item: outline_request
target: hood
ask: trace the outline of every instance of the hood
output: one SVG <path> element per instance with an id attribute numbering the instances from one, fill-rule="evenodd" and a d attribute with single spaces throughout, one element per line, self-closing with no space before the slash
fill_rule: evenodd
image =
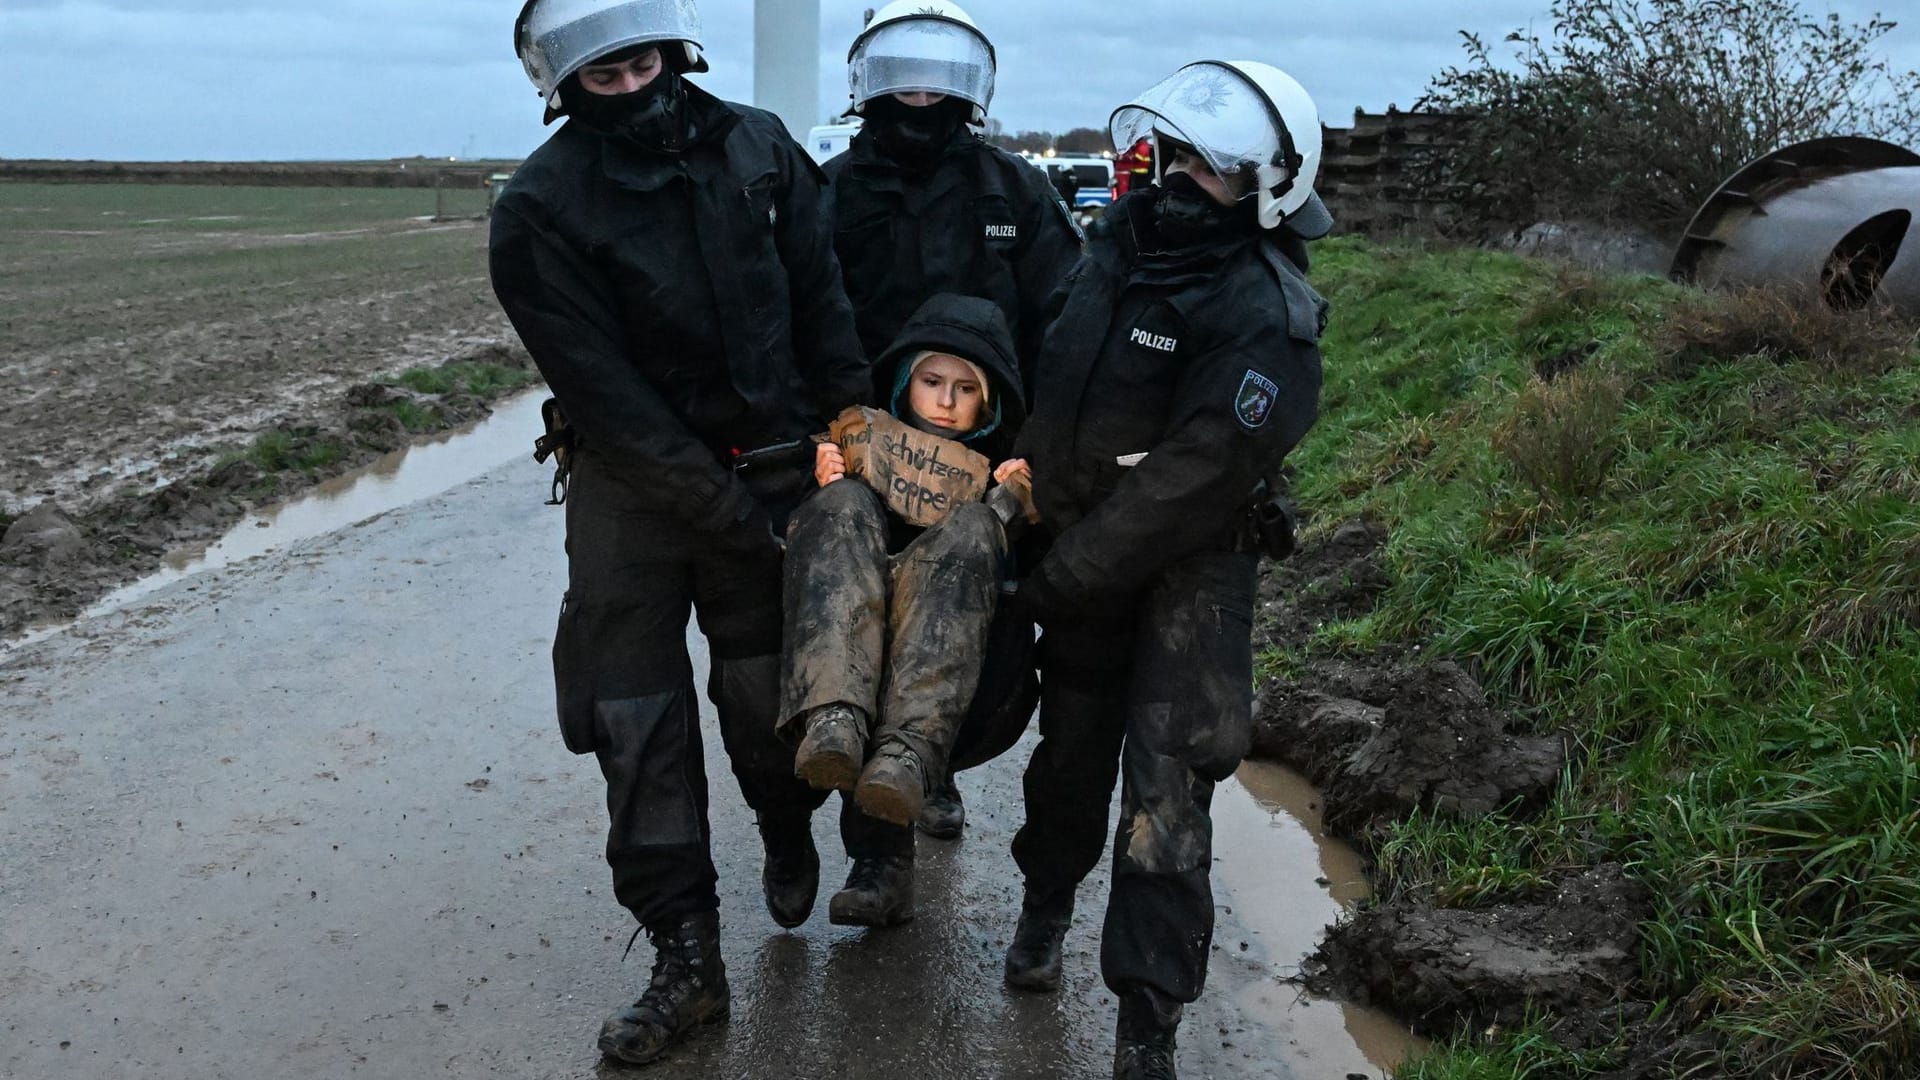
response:
<path id="1" fill-rule="evenodd" d="M 1013 340 L 1004 315 L 994 303 L 982 298 L 946 293 L 931 297 L 914 313 L 876 364 L 880 385 L 892 387 L 886 405 L 898 416 L 901 392 L 913 358 L 925 350 L 947 353 L 970 361 L 982 368 L 991 382 L 991 401 L 998 421 L 962 440 L 969 442 L 989 434 L 1009 437 L 1023 426 L 1027 411 Z"/>

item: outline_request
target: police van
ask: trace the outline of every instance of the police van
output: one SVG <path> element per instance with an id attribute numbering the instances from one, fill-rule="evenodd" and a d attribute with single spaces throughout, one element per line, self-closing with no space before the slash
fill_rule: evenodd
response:
<path id="1" fill-rule="evenodd" d="M 1056 155 L 1037 159 L 1035 163 L 1046 169 L 1051 177 L 1058 171 L 1068 171 L 1077 185 L 1073 202 L 1075 210 L 1096 210 L 1108 206 L 1112 202 L 1113 164 L 1112 159 L 1096 156 L 1079 156 Z"/>

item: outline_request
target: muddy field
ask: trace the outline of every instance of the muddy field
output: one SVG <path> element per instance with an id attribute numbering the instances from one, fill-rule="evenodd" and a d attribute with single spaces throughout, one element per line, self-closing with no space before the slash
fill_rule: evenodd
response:
<path id="1" fill-rule="evenodd" d="M 161 550 L 208 541 L 250 506 L 349 467 L 407 440 L 392 417 L 366 413 L 390 401 L 349 400 L 349 390 L 406 370 L 465 360 L 526 364 L 486 284 L 484 222 L 432 222 L 433 192 L 320 189 L 0 184 L 0 404 L 0 525 L 18 525 L 0 548 L 0 633 L 63 615 L 153 565 Z M 280 432 L 294 445 L 327 431 L 348 432 L 339 453 L 308 454 L 290 471 L 237 466 L 233 459 L 265 433 Z M 461 422 L 485 411 L 484 401 L 418 401 L 421 426 Z"/>

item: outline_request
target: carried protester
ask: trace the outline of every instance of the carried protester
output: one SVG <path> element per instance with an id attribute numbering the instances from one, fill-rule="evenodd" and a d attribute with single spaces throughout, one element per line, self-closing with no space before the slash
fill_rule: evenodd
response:
<path id="1" fill-rule="evenodd" d="M 993 98 L 997 72 L 995 47 L 964 9 L 948 0 L 896 0 L 881 7 L 852 43 L 847 60 L 852 109 L 862 123 L 848 150 L 826 163 L 834 244 L 862 343 L 873 358 L 887 350 L 913 313 L 939 292 L 985 297 L 999 308 L 1012 335 L 1024 385 L 1029 388 L 1048 301 L 1080 256 L 1082 236 L 1041 169 L 984 141 L 979 131 Z M 913 828 L 862 818 L 853 804 L 844 806 L 841 831 L 857 877 L 870 878 L 874 860 L 910 860 L 914 851 Z M 940 776 L 918 819 L 919 830 L 937 838 L 957 837 L 964 827 L 964 803 L 951 776 Z M 876 393 L 885 396 L 889 373 L 878 371 Z"/>
<path id="2" fill-rule="evenodd" d="M 1158 184 L 1116 200 L 1096 227 L 1045 344 L 1030 420 L 1015 449 L 1032 463 L 1035 499 L 1049 547 L 1017 587 L 1020 604 L 1040 623 L 1041 737 L 1024 776 L 1026 818 L 1012 845 L 1025 882 L 1022 910 L 1005 962 L 1006 981 L 1019 989 L 1056 991 L 1076 887 L 1108 848 L 1109 807 L 1116 776 L 1125 777 L 1100 951 L 1103 980 L 1119 999 L 1114 1076 L 1128 1080 L 1175 1077 L 1174 1046 L 1182 1008 L 1203 991 L 1214 919 L 1210 807 L 1214 785 L 1233 773 L 1250 745 L 1252 682 L 1251 621 L 1259 556 L 1282 554 L 1291 535 L 1276 535 L 1270 491 L 1281 463 L 1317 418 L 1324 304 L 1306 281 L 1306 241 L 1325 235 L 1332 222 L 1313 191 L 1322 133 L 1313 101 L 1294 79 L 1263 63 L 1206 61 L 1187 65 L 1112 114 L 1109 131 L 1117 151 L 1151 140 Z"/>
<path id="3" fill-rule="evenodd" d="M 779 693 L 781 535 L 790 510 L 809 489 L 805 438 L 849 406 L 871 400 L 872 384 L 824 222 L 819 171 L 773 114 L 714 98 L 685 77 L 706 70 L 694 0 L 529 0 L 515 24 L 515 46 L 552 119 L 568 121 L 518 168 L 493 210 L 490 260 L 493 288 L 557 400 L 543 448 L 564 448 L 569 578 L 553 650 L 560 727 L 569 750 L 596 755 L 606 783 L 610 824 L 606 848 L 616 900 L 632 912 L 656 950 L 651 982 L 636 1002 L 607 1019 L 597 1041 L 603 1055 L 633 1064 L 653 1060 L 697 1025 L 726 1019 L 731 1003 L 721 953 L 702 740 L 685 628 L 691 611 L 708 642 L 720 735 L 765 844 L 763 883 L 767 910 L 780 926 L 799 926 L 814 906 L 819 864 L 808 821 L 824 796 L 792 774 L 792 752 L 774 733 Z"/>
<path id="4" fill-rule="evenodd" d="M 842 416 L 816 451 L 815 478 L 821 488 L 795 511 L 787 540 L 782 716 L 784 735 L 798 744 L 794 770 L 816 788 L 849 790 L 863 814 L 899 828 L 911 825 L 960 752 L 989 743 L 996 754 L 1023 728 L 1032 703 L 1010 715 L 997 707 L 1017 692 L 1005 663 L 993 665 L 983 686 L 988 657 L 1006 652 L 993 633 L 1000 588 L 1009 571 L 1008 526 L 1026 524 L 1029 469 L 1007 454 L 1026 417 L 1010 332 L 998 308 L 984 299 L 942 293 L 923 304 L 874 366 L 889 375 L 888 411 L 855 409 Z M 829 902 L 833 923 L 890 926 L 913 918 L 912 854 L 857 859 L 846 887 Z"/>

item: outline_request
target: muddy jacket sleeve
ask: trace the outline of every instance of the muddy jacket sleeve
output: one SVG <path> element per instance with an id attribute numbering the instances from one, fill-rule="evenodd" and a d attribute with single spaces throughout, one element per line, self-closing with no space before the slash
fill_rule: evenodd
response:
<path id="1" fill-rule="evenodd" d="M 775 239 L 789 280 L 795 351 L 801 372 L 814 396 L 813 405 L 822 417 L 830 420 L 850 405 L 871 403 L 872 390 L 870 366 L 856 330 L 852 306 L 845 293 L 839 264 L 832 246 L 833 233 L 824 172 L 790 139 L 781 141 L 788 154 L 786 204 L 779 209 Z"/>
<path id="2" fill-rule="evenodd" d="M 759 507 L 743 483 L 721 464 L 640 374 L 627 355 L 627 339 L 606 276 L 552 231 L 504 200 L 493 213 L 490 242 L 490 270 L 495 293 L 568 419 L 587 445 L 648 478 L 659 489 L 663 504 L 677 508 L 695 528 L 717 533 L 748 521 Z"/>
<path id="3" fill-rule="evenodd" d="M 1166 436 L 1122 478 L 1114 492 L 1059 536 L 1032 576 L 1030 602 L 1043 622 L 1048 614 L 1112 610 L 1146 586 L 1154 574 L 1186 556 L 1216 547 L 1228 538 L 1258 480 L 1272 473 L 1317 418 L 1321 371 L 1317 346 L 1273 331 L 1270 325 L 1239 332 L 1195 359 L 1177 385 Z"/>

